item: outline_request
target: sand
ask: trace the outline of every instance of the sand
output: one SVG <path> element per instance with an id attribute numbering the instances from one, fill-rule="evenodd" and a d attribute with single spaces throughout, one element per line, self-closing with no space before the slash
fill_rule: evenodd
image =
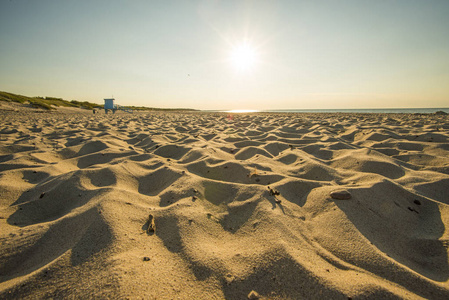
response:
<path id="1" fill-rule="evenodd" d="M 147 299 L 354 299 L 408 298 L 449 299 L 449 293 L 449 118 L 443 115 L 379 114 L 280 114 L 174 113 L 94 114 L 90 111 L 75 110 L 43 111 L 2 106 L 0 113 L 0 298 L 116 298 Z"/>

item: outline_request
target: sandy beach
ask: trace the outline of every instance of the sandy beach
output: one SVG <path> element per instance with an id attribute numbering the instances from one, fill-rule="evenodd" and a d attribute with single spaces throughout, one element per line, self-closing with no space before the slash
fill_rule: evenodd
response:
<path id="1" fill-rule="evenodd" d="M 242 114 L 214 113 L 126 113 L 106 114 L 76 109 L 61 109 L 49 112 L 4 104 L 0 109 L 0 299 L 85 298 L 186 299 L 449 299 L 449 117 L 445 115 L 423 114 L 287 114 L 264 113 Z"/>

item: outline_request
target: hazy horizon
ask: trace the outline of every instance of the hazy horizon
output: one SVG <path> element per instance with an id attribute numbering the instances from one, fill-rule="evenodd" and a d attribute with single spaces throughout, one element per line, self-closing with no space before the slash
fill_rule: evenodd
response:
<path id="1" fill-rule="evenodd" d="M 408 108 L 449 107 L 449 1 L 354 1 L 148 1 L 43 1 L 0 1 L 0 90 L 30 96 L 48 96 L 102 103 L 104 98 L 114 97 L 119 104 L 126 105 L 170 108 L 179 107 L 208 110 L 235 109 L 269 110 L 280 109 L 343 109 Z"/>

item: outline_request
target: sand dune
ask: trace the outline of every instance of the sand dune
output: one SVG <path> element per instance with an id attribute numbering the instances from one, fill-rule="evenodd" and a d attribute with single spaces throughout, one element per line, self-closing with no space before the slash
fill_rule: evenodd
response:
<path id="1" fill-rule="evenodd" d="M 23 110 L 0 111 L 0 298 L 71 298 L 220 299 L 358 299 L 368 298 L 449 299 L 449 294 L 449 165 L 449 118 L 443 115 L 375 114 L 275 114 L 177 113 L 93 114 L 70 111 L 46 113 Z M 350 193 L 351 199 L 341 200 L 332 198 L 330 193 L 343 190 Z M 149 230 L 149 215 L 154 217 L 155 231 Z"/>

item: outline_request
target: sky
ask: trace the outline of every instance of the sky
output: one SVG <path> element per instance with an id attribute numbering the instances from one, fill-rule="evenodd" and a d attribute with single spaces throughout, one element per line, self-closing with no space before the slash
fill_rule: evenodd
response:
<path id="1" fill-rule="evenodd" d="M 283 1 L 185 0 L 181 1 L 57 0 L 0 0 L 0 90 L 28 96 L 48 96 L 103 104 L 103 98 L 115 97 L 117 104 L 152 107 L 211 109 L 327 109 L 449 107 L 449 0 L 363 0 Z"/>

